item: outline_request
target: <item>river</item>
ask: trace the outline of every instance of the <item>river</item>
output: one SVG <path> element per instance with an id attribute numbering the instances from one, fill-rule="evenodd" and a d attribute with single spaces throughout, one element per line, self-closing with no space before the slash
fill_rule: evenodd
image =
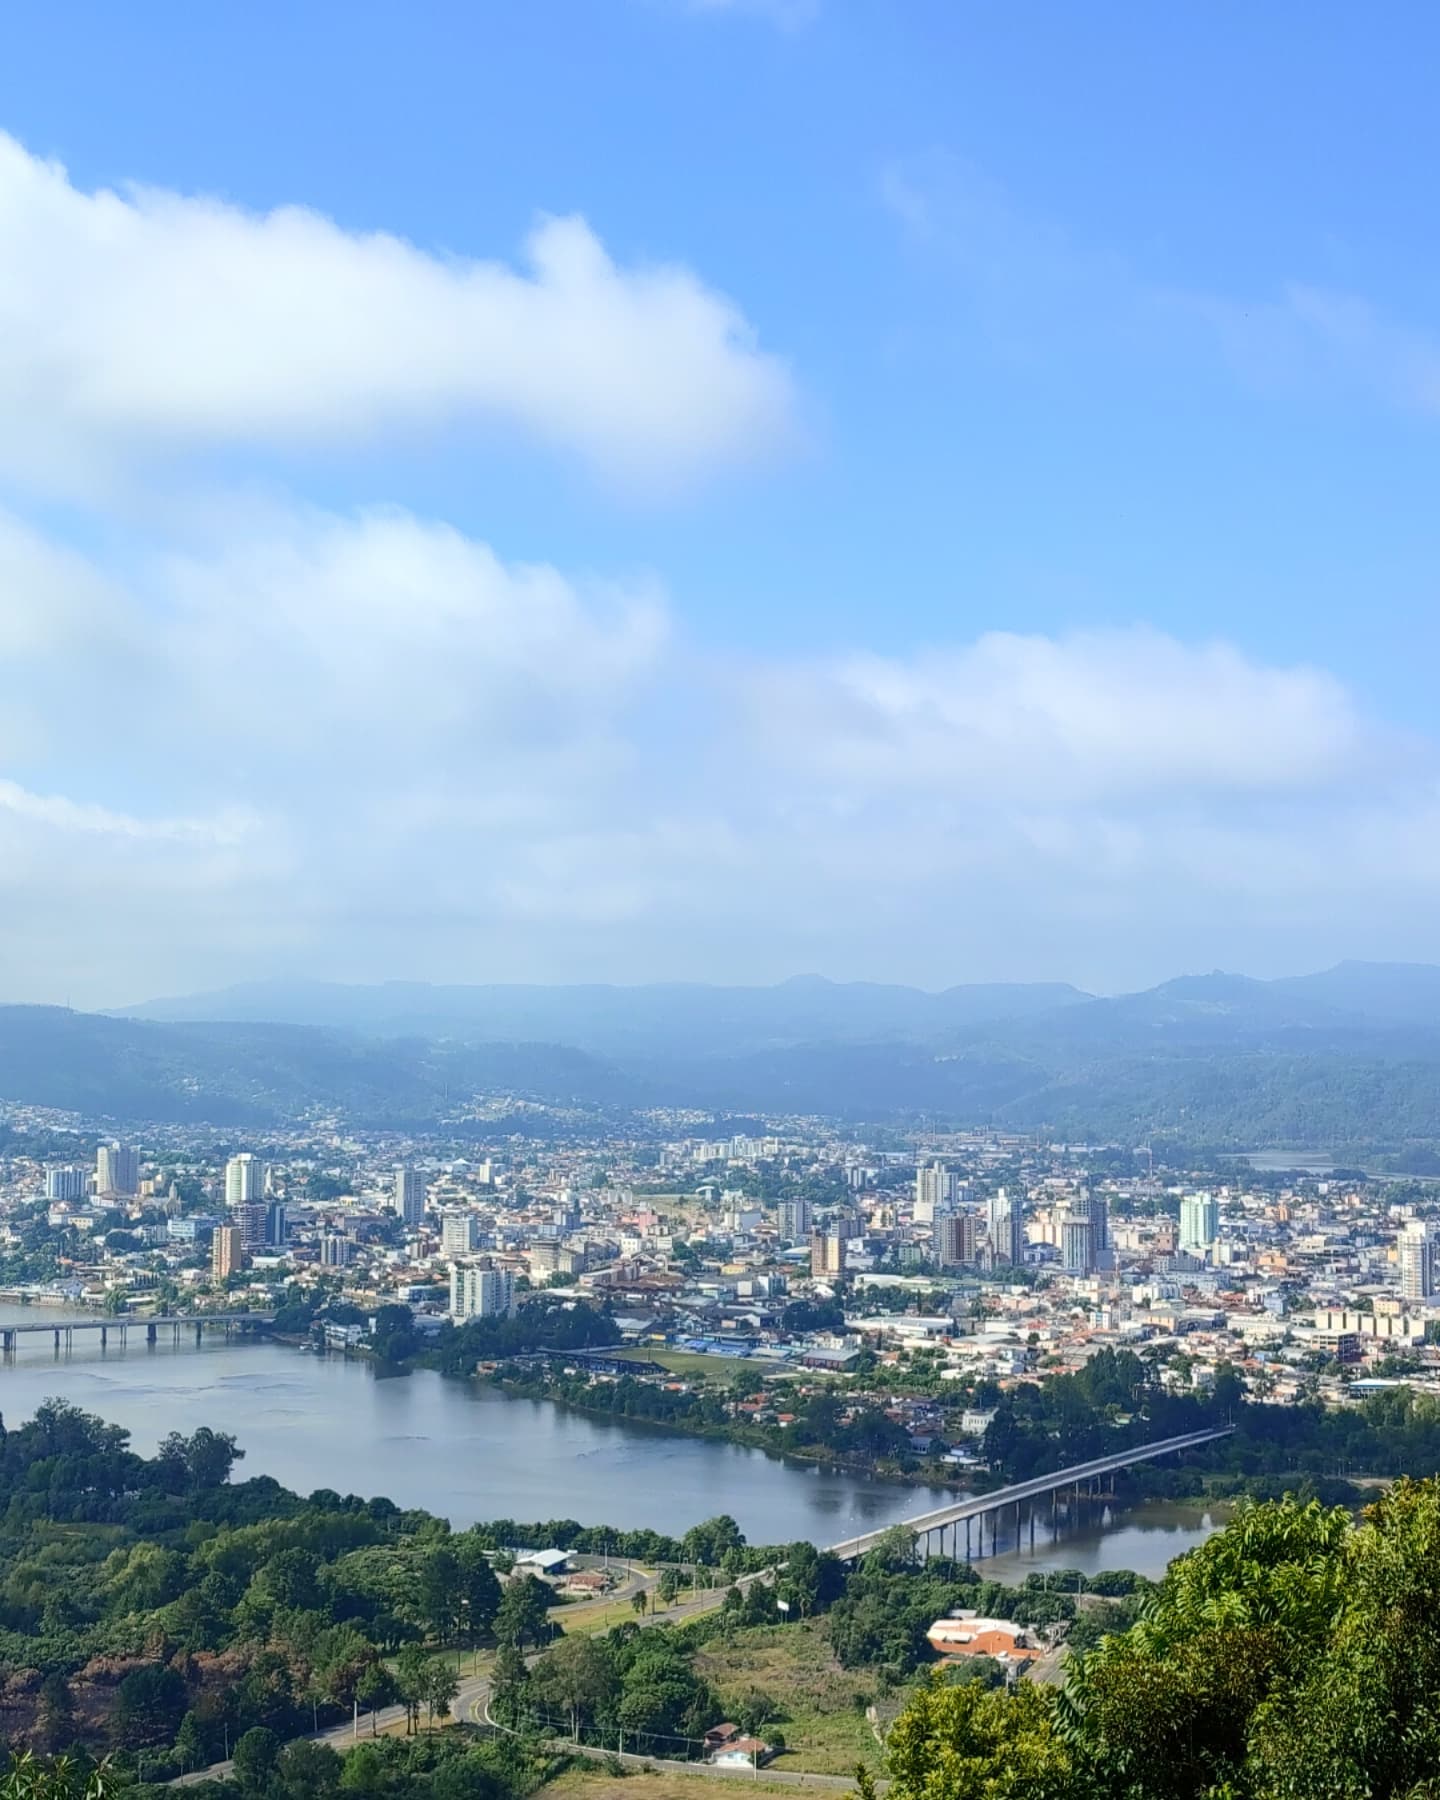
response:
<path id="1" fill-rule="evenodd" d="M 701 1519 L 729 1512 L 752 1543 L 833 1542 L 947 1502 L 952 1493 L 832 1471 L 639 1423 L 583 1415 L 545 1401 L 511 1398 L 487 1386 L 424 1372 L 380 1378 L 365 1360 L 319 1355 L 268 1341 L 142 1342 L 100 1349 L 97 1334 L 85 1333 L 57 1355 L 48 1336 L 28 1337 L 0 1369 L 0 1409 L 9 1425 L 21 1423 L 47 1396 L 58 1395 L 130 1431 L 135 1449 L 148 1455 L 167 1432 L 209 1425 L 233 1434 L 246 1454 L 236 1476 L 267 1474 L 303 1494 L 324 1487 L 426 1509 L 461 1525 L 501 1517 L 527 1521 L 567 1518 L 681 1534 Z M 1018 1554 L 1002 1540 L 994 1569 L 1129 1568 L 1152 1575 L 1214 1527 L 1208 1516 L 1144 1508 L 1109 1524 L 1097 1516 L 1049 1543 L 1048 1508 L 1036 1513 L 1036 1543 Z M 0 1323 L 64 1323 L 64 1311 L 0 1303 Z"/>

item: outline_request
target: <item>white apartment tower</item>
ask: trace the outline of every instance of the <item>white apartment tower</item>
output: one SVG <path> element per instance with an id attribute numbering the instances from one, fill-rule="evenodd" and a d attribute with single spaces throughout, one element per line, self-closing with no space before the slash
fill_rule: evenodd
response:
<path id="1" fill-rule="evenodd" d="M 225 1201 L 227 1208 L 258 1204 L 263 1201 L 265 1177 L 264 1165 L 254 1154 L 246 1152 L 233 1156 L 227 1161 L 225 1171 Z"/>
<path id="2" fill-rule="evenodd" d="M 1182 1251 L 1204 1255 L 1219 1237 L 1219 1203 L 1210 1193 L 1199 1193 L 1181 1196 L 1179 1246 Z"/>
<path id="3" fill-rule="evenodd" d="M 1066 1273 L 1083 1276 L 1091 1274 L 1095 1268 L 1094 1228 L 1089 1213 L 1068 1216 L 1061 1222 L 1061 1256 Z"/>
<path id="4" fill-rule="evenodd" d="M 49 1201 L 76 1201 L 84 1198 L 87 1191 L 87 1176 L 82 1167 L 53 1167 L 46 1170 L 45 1181 L 45 1198 Z"/>
<path id="5" fill-rule="evenodd" d="M 138 1154 L 132 1147 L 111 1144 L 98 1146 L 96 1166 L 96 1190 L 98 1194 L 134 1195 L 138 1189 Z"/>
<path id="6" fill-rule="evenodd" d="M 514 1276 L 509 1272 L 481 1266 L 462 1267 L 452 1264 L 450 1272 L 450 1316 L 458 1321 L 506 1315 L 514 1312 Z"/>
<path id="7" fill-rule="evenodd" d="M 425 1210 L 427 1182 L 421 1172 L 406 1165 L 396 1165 L 392 1208 L 406 1225 L 415 1225 L 421 1222 Z"/>
<path id="8" fill-rule="evenodd" d="M 922 1166 L 916 1170 L 914 1218 L 917 1223 L 932 1223 L 939 1216 L 950 1210 L 954 1201 L 956 1181 L 953 1172 L 937 1161 Z"/>
<path id="9" fill-rule="evenodd" d="M 1412 1219 L 1403 1224 L 1397 1240 L 1401 1291 L 1402 1297 L 1408 1301 L 1424 1302 L 1432 1299 L 1435 1293 L 1435 1230 L 1429 1222 Z"/>
<path id="10" fill-rule="evenodd" d="M 441 1252 L 448 1256 L 466 1255 L 475 1251 L 478 1245 L 478 1220 L 474 1212 L 458 1210 L 443 1212 L 441 1222 Z"/>
<path id="11" fill-rule="evenodd" d="M 1024 1265 L 1026 1240 L 1023 1201 L 1018 1194 L 1012 1196 L 1002 1187 L 991 1195 L 988 1204 L 988 1219 L 990 1254 L 993 1262 L 1014 1265 Z"/>

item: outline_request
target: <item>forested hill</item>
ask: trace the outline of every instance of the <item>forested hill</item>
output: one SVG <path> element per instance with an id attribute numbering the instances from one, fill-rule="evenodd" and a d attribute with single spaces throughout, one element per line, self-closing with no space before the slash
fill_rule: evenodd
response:
<path id="1" fill-rule="evenodd" d="M 1267 1146 L 1400 1149 L 1440 1144 L 1440 970 L 1421 966 L 1348 964 L 1315 976 L 1263 983 L 1225 974 L 1179 979 L 1138 994 L 1102 999 L 1042 988 L 953 989 L 946 995 L 805 981 L 771 989 L 468 989 L 404 990 L 405 1017 L 428 1013 L 431 1028 L 408 1035 L 279 1019 L 143 1020 L 31 1007 L 0 1008 L 0 1099 L 117 1118 L 258 1124 L 316 1111 L 339 1112 L 357 1124 L 424 1124 L 463 1117 L 479 1094 L 557 1109 L 573 1121 L 666 1106 L 766 1114 L 809 1114 L 876 1122 L 916 1118 L 1104 1141 L 1180 1140 L 1241 1149 Z M 312 984 L 302 1010 L 376 1018 L 385 989 L 328 989 Z M 504 1035 L 497 1025 L 535 1023 L 534 995 L 545 995 L 554 1037 Z M 264 1003 L 249 989 L 235 1011 L 285 999 L 275 988 Z M 492 1015 L 486 995 L 513 995 Z"/>

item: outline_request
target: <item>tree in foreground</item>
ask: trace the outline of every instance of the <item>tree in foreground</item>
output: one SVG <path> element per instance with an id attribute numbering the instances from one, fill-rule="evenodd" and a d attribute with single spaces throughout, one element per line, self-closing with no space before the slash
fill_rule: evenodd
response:
<path id="1" fill-rule="evenodd" d="M 1062 1691 L 1026 1682 L 1007 1692 L 949 1683 L 938 1671 L 896 1722 L 887 1745 L 895 1800 L 1356 1800 L 1438 1800 L 1440 1778 L 1440 1479 L 1400 1481 L 1354 1525 L 1347 1512 L 1292 1500 L 1240 1508 L 1227 1528 L 1174 1564 L 1136 1624 L 1073 1659 Z"/>

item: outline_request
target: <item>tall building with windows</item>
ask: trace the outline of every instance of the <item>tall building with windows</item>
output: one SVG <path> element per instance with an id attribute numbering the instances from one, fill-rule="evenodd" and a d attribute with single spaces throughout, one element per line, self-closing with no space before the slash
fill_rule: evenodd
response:
<path id="1" fill-rule="evenodd" d="M 1001 1188 L 991 1195 L 988 1204 L 989 1247 L 992 1263 L 1024 1265 L 1026 1240 L 1023 1197 Z"/>
<path id="2" fill-rule="evenodd" d="M 130 1196 L 137 1193 L 139 1181 L 139 1159 L 135 1148 L 116 1144 L 98 1146 L 96 1165 L 96 1194 L 116 1194 Z"/>
<path id="3" fill-rule="evenodd" d="M 85 1198 L 88 1178 L 84 1169 L 77 1167 L 54 1167 L 46 1170 L 45 1181 L 45 1198 L 49 1201 L 75 1201 Z"/>
<path id="4" fill-rule="evenodd" d="M 812 1232 L 810 1242 L 812 1277 L 820 1279 L 837 1279 L 843 1277 L 845 1272 L 846 1238 L 838 1232 L 817 1230 Z"/>
<path id="5" fill-rule="evenodd" d="M 394 1176 L 393 1209 L 406 1225 L 418 1225 L 423 1218 L 426 1201 L 426 1179 L 419 1171 L 406 1165 L 396 1165 Z"/>
<path id="6" fill-rule="evenodd" d="M 285 1204 L 277 1200 L 272 1200 L 266 1204 L 265 1244 L 272 1247 L 283 1247 L 288 1242 L 288 1216 Z"/>
<path id="7" fill-rule="evenodd" d="M 479 1265 L 466 1267 L 452 1264 L 450 1272 L 450 1314 L 453 1319 L 462 1320 L 510 1315 L 514 1310 L 514 1276 L 509 1272 Z"/>
<path id="8" fill-rule="evenodd" d="M 1069 1274 L 1082 1276 L 1091 1274 L 1096 1267 L 1092 1222 L 1088 1214 L 1074 1214 L 1061 1221 L 1061 1258 L 1064 1269 Z"/>
<path id="9" fill-rule="evenodd" d="M 940 1217 L 935 1222 L 934 1232 L 935 1258 L 940 1267 L 949 1268 L 973 1265 L 977 1259 L 977 1219 L 973 1213 L 960 1213 Z"/>
<path id="10" fill-rule="evenodd" d="M 805 1239 L 811 1230 L 812 1212 L 811 1203 L 802 1197 L 778 1201 L 776 1207 L 777 1229 L 781 1237 L 792 1243 L 798 1243 Z"/>
<path id="11" fill-rule="evenodd" d="M 225 1201 L 228 1208 L 259 1203 L 263 1200 L 265 1172 L 263 1163 L 253 1154 L 247 1152 L 234 1155 L 227 1161 L 225 1171 Z"/>
<path id="12" fill-rule="evenodd" d="M 212 1277 L 217 1280 L 223 1280 L 236 1273 L 243 1271 L 248 1261 L 243 1235 L 239 1229 L 231 1224 L 216 1229 L 212 1238 Z"/>
<path id="13" fill-rule="evenodd" d="M 1091 1246 L 1097 1268 L 1109 1267 L 1109 1212 L 1107 1199 L 1101 1194 L 1090 1192 L 1084 1196 L 1083 1210 L 1091 1225 Z"/>
<path id="14" fill-rule="evenodd" d="M 1403 1224 L 1397 1240 L 1401 1293 L 1405 1300 L 1420 1302 L 1431 1300 L 1436 1293 L 1435 1263 L 1435 1228 L 1427 1221 L 1409 1219 Z"/>
<path id="15" fill-rule="evenodd" d="M 953 1206 L 956 1184 L 954 1173 L 937 1160 L 918 1167 L 915 1182 L 915 1198 L 913 1215 L 916 1223 L 930 1223 Z"/>
<path id="16" fill-rule="evenodd" d="M 248 1251 L 264 1248 L 267 1241 L 268 1209 L 262 1202 L 247 1202 L 226 1208 L 226 1224 L 240 1232 L 242 1241 Z"/>
<path id="17" fill-rule="evenodd" d="M 1202 1255 L 1211 1248 L 1219 1236 L 1219 1203 L 1211 1193 L 1201 1193 L 1182 1195 L 1180 1213 L 1179 1248 L 1184 1251 Z"/>
<path id="18" fill-rule="evenodd" d="M 443 1254 L 452 1256 L 472 1254 L 478 1246 L 478 1220 L 475 1214 L 467 1210 L 444 1212 L 441 1221 L 441 1250 Z"/>
<path id="19" fill-rule="evenodd" d="M 319 1260 L 322 1267 L 343 1268 L 349 1265 L 351 1250 L 351 1242 L 344 1234 L 327 1232 L 321 1235 L 319 1243 Z"/>

